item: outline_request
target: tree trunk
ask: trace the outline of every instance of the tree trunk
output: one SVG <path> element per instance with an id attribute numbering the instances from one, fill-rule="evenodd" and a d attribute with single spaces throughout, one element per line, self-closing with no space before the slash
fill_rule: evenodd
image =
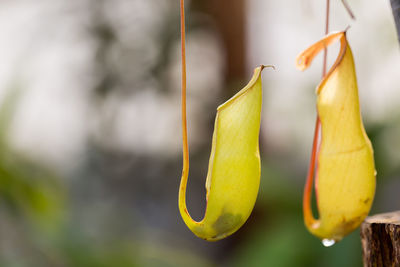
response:
<path id="1" fill-rule="evenodd" d="M 233 1 L 229 0 L 197 0 L 193 3 L 198 9 L 203 11 L 212 16 L 216 23 L 217 28 L 220 33 L 226 49 L 227 57 L 227 70 L 226 77 L 227 81 L 241 81 L 245 78 L 246 54 L 245 44 L 246 40 L 245 29 L 246 5 L 246 0 L 237 0 Z"/>
<path id="2" fill-rule="evenodd" d="M 369 217 L 361 224 L 361 239 L 363 250 L 363 255 L 364 267 L 400 267 L 400 211 L 395 211 L 397 212 L 385 213 Z"/>

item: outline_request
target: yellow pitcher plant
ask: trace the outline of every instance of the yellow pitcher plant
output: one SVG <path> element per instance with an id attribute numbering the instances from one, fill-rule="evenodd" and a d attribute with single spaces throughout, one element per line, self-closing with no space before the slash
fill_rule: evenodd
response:
<path id="1" fill-rule="evenodd" d="M 340 240 L 359 226 L 369 212 L 373 201 L 375 190 L 375 171 L 372 145 L 366 134 L 361 118 L 355 68 L 352 53 L 346 38 L 346 32 L 338 32 L 328 35 L 311 46 L 300 54 L 296 60 L 297 67 L 301 70 L 306 69 L 317 54 L 336 40 L 340 40 L 340 51 L 336 61 L 317 87 L 317 107 L 318 115 L 317 119 L 310 165 L 303 198 L 303 209 L 305 225 L 311 233 L 322 239 L 325 245 L 330 245 Z M 314 175 L 315 170 L 315 189 L 319 219 L 314 219 L 311 208 L 311 194 Z"/>
<path id="2" fill-rule="evenodd" d="M 260 66 L 254 70 L 254 74 L 250 82 L 234 96 L 226 102 L 218 107 L 212 141 L 212 145 L 206 182 L 206 195 L 207 205 L 204 218 L 198 222 L 193 220 L 189 214 L 186 205 L 186 190 L 189 168 L 189 160 L 187 134 L 186 109 L 186 69 L 185 46 L 184 1 L 181 0 L 181 30 L 182 64 L 182 124 L 183 146 L 183 169 L 179 192 L 179 210 L 184 221 L 190 230 L 197 236 L 208 241 L 217 241 L 230 235 L 239 229 L 245 222 L 249 216 L 254 206 L 258 192 L 260 180 L 259 134 L 262 98 L 261 72 L 264 66 Z"/>

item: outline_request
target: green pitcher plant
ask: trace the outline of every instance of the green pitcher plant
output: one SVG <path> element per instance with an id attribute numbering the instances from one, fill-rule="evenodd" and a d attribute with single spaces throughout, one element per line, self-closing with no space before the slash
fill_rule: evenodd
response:
<path id="1" fill-rule="evenodd" d="M 197 236 L 208 241 L 215 241 L 225 238 L 239 229 L 245 222 L 253 209 L 259 189 L 260 179 L 259 135 L 262 100 L 261 72 L 265 66 L 256 67 L 252 78 L 248 84 L 228 101 L 218 107 L 212 140 L 212 145 L 206 181 L 206 196 L 207 204 L 204 218 L 200 221 L 193 220 L 189 214 L 186 205 L 186 189 L 189 171 L 189 158 L 187 134 L 186 103 L 186 68 L 185 45 L 184 1 L 181 0 L 181 37 L 182 59 L 182 127 L 183 151 L 183 168 L 179 192 L 179 207 L 180 213 L 185 223 L 192 232 Z"/>
<path id="2" fill-rule="evenodd" d="M 317 87 L 316 91 L 317 97 L 317 118 L 311 158 L 308 175 L 304 189 L 303 204 L 303 211 L 305 224 L 309 231 L 322 240 L 325 245 L 330 245 L 339 240 L 357 228 L 369 213 L 374 197 L 376 184 L 373 151 L 371 143 L 366 134 L 361 117 L 356 75 L 352 52 L 346 38 L 346 32 L 338 32 L 328 35 L 301 53 L 296 60 L 297 67 L 301 70 L 306 69 L 317 54 L 338 39 L 340 43 L 340 51 L 333 65 Z M 311 200 L 314 175 L 315 172 L 315 193 L 319 218 L 315 219 L 312 213 Z"/>

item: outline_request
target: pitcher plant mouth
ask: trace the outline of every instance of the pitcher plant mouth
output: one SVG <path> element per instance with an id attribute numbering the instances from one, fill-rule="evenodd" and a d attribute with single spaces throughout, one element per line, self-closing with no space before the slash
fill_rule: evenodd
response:
<path id="1" fill-rule="evenodd" d="M 261 73 L 265 66 L 259 66 L 254 71 L 254 75 L 246 86 L 230 99 L 218 107 L 217 111 L 212 140 L 212 145 L 206 181 L 206 199 L 207 203 L 204 218 L 200 221 L 196 221 L 191 218 L 186 205 L 186 190 L 189 171 L 189 155 L 187 129 L 186 104 L 186 66 L 184 0 L 180 0 L 181 22 L 182 86 L 182 131 L 183 153 L 183 165 L 178 204 L 181 216 L 188 227 L 195 235 L 208 241 L 217 241 L 230 235 L 239 229 L 245 222 L 253 209 L 259 189 L 260 177 L 259 134 L 260 127 L 262 96 Z"/>
<path id="2" fill-rule="evenodd" d="M 370 210 L 375 190 L 375 171 L 372 146 L 365 132 L 361 117 L 358 96 L 358 90 L 352 53 L 346 38 L 346 31 L 330 34 L 303 51 L 296 59 L 296 67 L 302 71 L 309 67 L 314 57 L 336 40 L 340 40 L 340 51 L 334 63 L 316 89 L 318 114 L 315 127 L 310 164 L 304 189 L 303 202 L 303 212 L 305 225 L 310 232 L 322 239 L 338 241 L 359 226 Z M 314 218 L 311 207 L 311 201 L 313 182 L 315 186 L 317 207 L 319 215 L 318 219 Z"/>

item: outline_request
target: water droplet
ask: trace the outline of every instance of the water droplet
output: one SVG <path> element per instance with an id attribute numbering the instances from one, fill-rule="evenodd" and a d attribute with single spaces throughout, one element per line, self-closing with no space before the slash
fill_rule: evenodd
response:
<path id="1" fill-rule="evenodd" d="M 330 247 L 334 245 L 335 244 L 335 240 L 331 239 L 324 239 L 323 238 L 322 243 L 325 247 Z"/>

